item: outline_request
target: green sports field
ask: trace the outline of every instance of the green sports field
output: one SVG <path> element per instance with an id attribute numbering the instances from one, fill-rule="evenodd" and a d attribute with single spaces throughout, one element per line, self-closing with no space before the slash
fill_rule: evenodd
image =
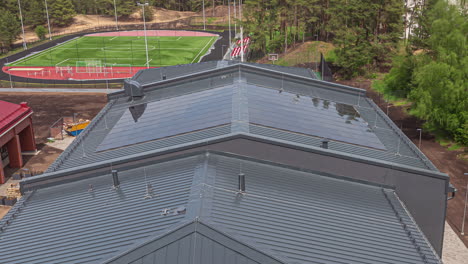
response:
<path id="1" fill-rule="evenodd" d="M 104 65 L 127 66 L 138 66 L 142 67 L 146 66 L 146 61 L 145 38 L 142 36 L 83 36 L 19 60 L 9 65 L 10 66 L 80 66 L 83 62 L 98 61 Z M 157 67 L 198 62 L 202 56 L 206 54 L 208 50 L 216 40 L 216 37 L 196 36 L 152 36 L 147 38 L 148 42 L 149 67 Z"/>

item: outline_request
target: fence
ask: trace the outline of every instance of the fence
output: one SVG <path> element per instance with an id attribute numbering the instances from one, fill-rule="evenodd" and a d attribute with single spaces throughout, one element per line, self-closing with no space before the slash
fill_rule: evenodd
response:
<path id="1" fill-rule="evenodd" d="M 64 124 L 76 123 L 75 122 L 77 115 L 77 114 L 72 115 L 74 116 L 70 116 L 62 117 L 60 118 L 49 127 L 49 137 L 58 140 L 63 140 L 64 138 L 65 131 L 64 130 Z"/>

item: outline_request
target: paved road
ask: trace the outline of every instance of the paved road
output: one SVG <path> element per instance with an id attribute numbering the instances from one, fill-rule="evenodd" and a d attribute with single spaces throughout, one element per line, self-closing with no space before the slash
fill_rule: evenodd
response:
<path id="1" fill-rule="evenodd" d="M 121 91 L 121 89 L 85 89 L 65 88 L 0 88 L 0 92 L 29 92 L 27 93 L 34 92 L 38 92 L 42 93 L 47 92 L 66 93 L 68 92 L 73 93 L 110 93 L 118 91 Z"/>

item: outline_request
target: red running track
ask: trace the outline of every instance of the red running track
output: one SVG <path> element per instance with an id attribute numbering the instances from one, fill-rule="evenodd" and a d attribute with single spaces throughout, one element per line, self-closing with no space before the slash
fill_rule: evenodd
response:
<path id="1" fill-rule="evenodd" d="M 108 67 L 99 69 L 103 72 L 86 73 L 86 67 L 71 67 L 59 69 L 49 66 L 6 66 L 1 69 L 6 73 L 15 76 L 38 79 L 61 80 L 102 80 L 131 78 L 136 73 L 140 70 L 147 68 L 145 67 Z M 174 36 L 178 37 L 189 36 L 208 37 L 219 36 L 215 34 L 204 32 L 191 31 L 169 30 L 147 30 L 147 36 Z M 144 36 L 144 31 L 140 30 L 136 30 L 134 31 L 127 31 L 107 32 L 90 34 L 85 36 L 106 36 L 110 37 L 127 36 Z"/>
<path id="2" fill-rule="evenodd" d="M 102 80 L 130 78 L 140 70 L 147 68 L 145 67 L 103 67 L 98 70 L 102 72 L 86 73 L 86 67 L 65 67 L 59 68 L 47 66 L 46 67 L 32 66 L 26 66 L 22 67 L 16 66 L 4 66 L 2 69 L 5 73 L 21 77 L 38 79 L 71 80 Z"/>
<path id="3" fill-rule="evenodd" d="M 167 30 L 147 30 L 147 36 L 153 37 L 157 36 L 188 37 L 213 37 L 218 35 L 212 33 L 192 31 Z M 105 36 L 109 37 L 122 36 L 144 36 L 144 30 L 136 30 L 134 31 L 124 31 L 110 32 L 96 33 L 85 35 L 88 36 Z"/>

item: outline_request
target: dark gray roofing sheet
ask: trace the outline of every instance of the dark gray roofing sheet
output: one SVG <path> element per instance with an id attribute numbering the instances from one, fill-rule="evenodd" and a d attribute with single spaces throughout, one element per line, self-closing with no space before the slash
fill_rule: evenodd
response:
<path id="1" fill-rule="evenodd" d="M 123 113 L 122 117 L 117 122 L 97 148 L 96 151 L 102 151 L 168 137 L 231 123 L 231 110 L 233 91 L 232 87 L 222 87 L 181 96 L 170 98 L 156 102 L 144 103 L 131 107 Z"/>
<path id="2" fill-rule="evenodd" d="M 1 263 L 98 263 L 111 259 L 169 232 L 182 223 L 198 220 L 247 246 L 284 263 L 440 263 L 434 252 L 393 191 L 338 178 L 334 178 L 264 163 L 211 153 L 206 153 L 156 164 L 143 164 L 140 168 L 120 172 L 121 187 L 117 191 L 111 188 L 112 180 L 109 174 L 36 190 L 25 202 L 15 207 L 15 216 L 1 221 L 0 242 L 2 246 Z M 239 173 L 244 173 L 246 178 L 246 194 L 237 194 Z M 218 244 L 210 242 L 215 238 L 207 235 L 205 249 L 208 253 L 220 248 Z M 145 199 L 148 182 L 152 185 L 154 197 Z M 180 254 L 177 250 L 155 252 L 155 254 Z M 235 244 L 225 242 L 222 247 L 233 248 Z M 168 215 L 162 215 L 163 209 L 168 209 Z M 184 214 L 178 214 L 183 208 L 187 208 Z M 189 241 L 182 240 L 179 246 Z"/>
<path id="3" fill-rule="evenodd" d="M 310 100 L 314 98 L 329 101 L 333 103 L 351 105 L 358 111 L 364 122 L 368 123 L 372 131 L 383 145 L 385 150 L 376 149 L 354 144 L 348 144 L 353 142 L 330 141 L 329 149 L 340 152 L 413 167 L 431 170 L 438 170 L 370 99 L 366 98 L 363 90 L 358 89 L 298 76 L 279 71 L 282 67 L 272 70 L 250 64 L 237 65 L 232 62 L 207 62 L 202 65 L 213 70 L 198 75 L 182 77 L 145 86 L 145 97 L 137 101 L 131 101 L 121 93 L 110 95 L 110 102 L 93 121 L 90 125 L 54 163 L 47 171 L 53 171 L 80 166 L 116 158 L 123 158 L 129 155 L 169 148 L 224 136 L 232 135 L 239 132 L 248 133 L 253 136 L 265 137 L 271 140 L 282 140 L 294 144 L 302 144 L 317 147 L 321 144 L 320 135 L 308 135 L 279 129 L 275 127 L 269 127 L 252 124 L 248 125 L 249 119 L 249 101 L 246 95 L 246 90 L 261 87 L 298 95 L 300 100 Z M 96 147 L 100 145 L 125 112 L 132 106 L 148 103 L 155 104 L 176 97 L 199 93 L 212 89 L 217 89 L 221 87 L 234 90 L 234 94 L 231 107 L 232 115 L 231 125 L 222 125 L 194 131 L 160 139 L 113 149 L 106 151 L 96 152 Z M 275 108 L 274 100 L 270 107 Z M 217 65 L 222 65 L 218 70 Z"/>
<path id="4" fill-rule="evenodd" d="M 267 263 L 274 264 L 282 264 L 280 262 L 239 242 L 209 226 L 197 220 L 188 224 L 184 224 L 177 228 L 152 240 L 147 241 L 108 261 L 104 264 L 151 263 L 194 264 L 253 264 Z"/>
<path id="5" fill-rule="evenodd" d="M 193 233 L 173 243 L 148 254 L 137 260 L 131 262 L 130 264 L 157 263 L 186 264 L 216 264 L 221 263 L 225 264 L 230 263 L 234 264 L 238 263 L 249 264 L 260 264 L 246 257 L 239 252 L 234 251 L 227 247 L 214 241 L 211 239 L 197 233 Z"/>
<path id="6" fill-rule="evenodd" d="M 225 157 L 215 156 L 208 161 L 216 169 L 212 191 L 208 192 L 212 202 L 206 209 L 210 220 L 219 228 L 238 239 L 262 249 L 287 263 L 424 263 L 423 256 L 430 263 L 438 263 L 438 259 L 395 195 L 393 191 L 346 181 L 249 162 L 242 162 Z M 245 174 L 247 195 L 235 195 L 239 171 Z M 402 217 L 401 222 L 396 215 L 396 211 Z"/>
<path id="7" fill-rule="evenodd" d="M 187 204 L 189 198 L 194 172 L 198 164 L 199 157 L 196 156 L 160 165 L 149 166 L 119 173 L 121 188 L 117 190 L 112 189 L 112 179 L 110 174 L 38 190 L 34 192 L 15 217 L 11 219 L 9 224 L 0 221 L 0 226 L 4 225 L 4 231 L 0 233 L 0 242 L 3 248 L 0 257 L 0 263 L 99 263 L 107 258 L 136 243 L 162 232 L 183 219 L 185 215 L 161 215 L 161 211 L 165 208 L 173 209 Z M 151 183 L 157 198 L 145 199 L 146 183 Z"/>

